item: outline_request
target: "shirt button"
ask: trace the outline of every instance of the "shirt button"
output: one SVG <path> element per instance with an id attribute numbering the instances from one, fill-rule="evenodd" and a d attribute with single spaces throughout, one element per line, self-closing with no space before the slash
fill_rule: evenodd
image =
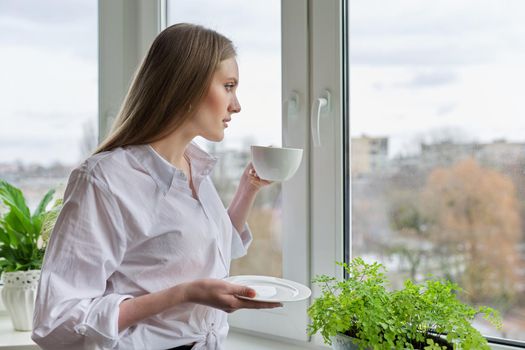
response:
<path id="1" fill-rule="evenodd" d="M 77 328 L 77 332 L 82 335 L 85 335 L 87 330 L 88 329 L 84 326 L 80 326 Z"/>

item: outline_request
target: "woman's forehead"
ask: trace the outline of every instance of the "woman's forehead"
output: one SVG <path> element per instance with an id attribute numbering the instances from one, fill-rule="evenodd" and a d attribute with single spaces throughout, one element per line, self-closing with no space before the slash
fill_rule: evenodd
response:
<path id="1" fill-rule="evenodd" d="M 237 62 L 235 58 L 230 58 L 225 60 L 221 61 L 217 68 L 216 75 L 218 75 L 222 78 L 231 78 L 237 80 L 238 80 L 239 77 L 238 68 Z"/>

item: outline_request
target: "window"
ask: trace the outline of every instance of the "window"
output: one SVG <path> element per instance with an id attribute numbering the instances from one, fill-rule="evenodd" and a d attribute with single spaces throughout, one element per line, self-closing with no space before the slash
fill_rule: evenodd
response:
<path id="1" fill-rule="evenodd" d="M 474 325 L 485 335 L 525 341 L 525 137 L 525 107 L 520 103 L 525 86 L 525 4 L 521 1 L 448 1 L 436 3 L 406 0 L 393 2 L 351 1 L 349 10 L 350 26 L 350 123 L 352 154 L 352 255 L 380 261 L 387 266 L 392 280 L 399 285 L 406 277 L 420 282 L 429 274 L 450 279 L 458 283 L 465 291 L 461 297 L 472 304 L 489 305 L 501 311 L 504 326 L 501 332 L 488 327 L 481 318 Z"/>
<path id="2" fill-rule="evenodd" d="M 0 6 L 0 30 L 3 34 L 0 40 L 0 75 L 4 83 L 0 87 L 1 104 L 0 123 L 0 177 L 22 189 L 27 198 L 29 207 L 33 210 L 45 193 L 51 188 L 56 189 L 59 196 L 63 190 L 70 170 L 88 155 L 96 145 L 97 101 L 98 86 L 97 69 L 97 6 L 95 1 L 56 1 L 49 3 L 34 1 L 1 1 Z"/>
<path id="3" fill-rule="evenodd" d="M 114 2 L 101 2 L 105 9 L 101 22 L 103 55 L 101 70 L 107 70 L 101 79 L 101 132 L 119 106 L 130 76 L 156 33 L 168 24 L 180 21 L 198 22 L 216 29 L 233 38 L 238 46 L 241 81 L 239 96 L 244 110 L 230 126 L 224 146 L 232 154 L 243 151 L 233 172 L 221 171 L 225 178 L 223 199 L 227 205 L 229 184 L 247 159 L 246 148 L 251 143 L 273 142 L 305 149 L 303 164 L 294 179 L 276 188 L 267 208 L 280 210 L 280 224 L 275 226 L 282 243 L 274 251 L 281 255 L 280 269 L 251 270 L 255 273 L 274 273 L 307 284 L 312 276 L 326 274 L 344 277 L 336 262 L 358 255 L 383 261 L 395 276 L 420 278 L 427 272 L 444 273 L 440 264 L 454 262 L 448 276 L 456 279 L 468 270 L 468 248 L 479 247 L 480 241 L 473 238 L 459 241 L 427 216 L 414 227 L 395 226 L 396 205 L 419 204 L 430 194 L 430 206 L 449 208 L 460 203 L 481 203 L 482 199 L 475 196 L 464 198 L 465 189 L 448 191 L 458 196 L 441 202 L 433 192 L 425 192 L 426 180 L 439 164 L 443 169 L 433 190 L 446 188 L 447 180 L 460 178 L 453 171 L 466 171 L 499 184 L 501 188 L 485 184 L 493 206 L 487 212 L 491 221 L 489 239 L 495 231 L 512 240 L 501 245 L 508 253 L 504 259 L 489 259 L 484 266 L 492 272 L 481 277 L 490 287 L 498 288 L 498 277 L 513 288 L 523 288 L 523 279 L 515 284 L 509 274 L 523 278 L 523 187 L 523 128 L 518 93 L 522 91 L 524 51 L 520 45 L 524 34 L 519 1 L 500 2 L 490 1 L 446 2 L 447 6 L 406 0 L 393 3 L 334 0 L 313 1 L 289 0 L 256 3 L 248 8 L 243 1 L 216 2 L 167 0 L 154 2 L 123 2 L 131 14 L 126 15 Z M 232 327 L 309 342 L 306 336 L 306 304 L 288 304 L 283 310 L 233 313 L 231 320 Z M 267 119 L 270 129 L 245 134 L 246 127 L 255 119 L 260 99 L 271 96 L 263 105 L 273 113 Z M 261 58 L 281 62 L 281 67 L 264 68 L 264 78 L 251 71 L 252 52 L 266 45 Z M 523 307 L 522 292 L 504 298 L 482 299 L 491 302 L 513 301 L 513 313 Z M 414 270 L 410 264 L 411 256 L 401 252 L 415 248 L 422 258 Z M 259 28 L 261 18 L 269 22 L 252 37 L 258 44 L 248 43 L 250 25 Z M 328 99 L 330 107 L 321 113 L 313 113 L 320 98 Z M 512 339 L 523 339 L 523 328 L 518 328 L 501 335 Z M 255 83 L 274 80 L 271 92 L 261 91 Z M 434 232 L 443 232 L 438 243 L 428 237 Z M 513 213 L 508 220 L 493 215 L 497 212 Z M 477 220 L 475 232 L 484 232 L 483 220 Z M 514 318 L 517 328 L 524 321 L 523 312 Z M 450 254 L 452 261 L 443 261 L 443 254 L 431 257 L 431 253 Z M 454 168 L 458 158 L 467 159 L 462 168 Z M 126 71 L 123 75 L 116 69 L 123 60 Z M 480 118 L 486 110 L 492 112 L 492 119 Z M 212 152 L 225 151 L 202 144 Z M 319 135 L 319 142 L 313 142 L 312 134 Z M 125 21 L 132 14 L 138 21 Z M 320 338 L 314 337 L 312 343 L 321 344 Z M 241 27 L 249 22 L 246 32 Z M 319 291 L 313 287 L 314 298 Z"/>
<path id="4" fill-rule="evenodd" d="M 220 158 L 213 175 L 224 202 L 228 205 L 243 168 L 250 159 L 249 145 L 259 143 L 263 145 L 273 144 L 305 149 L 303 161 L 293 180 L 282 184 L 275 184 L 261 192 L 249 222 L 255 237 L 249 256 L 233 265 L 232 274 L 266 274 L 280 276 L 305 284 L 309 284 L 308 223 L 309 199 L 308 176 L 309 160 L 307 152 L 309 131 L 306 123 L 308 119 L 307 30 L 306 4 L 302 2 L 259 1 L 248 4 L 243 1 L 216 2 L 212 1 L 126 1 L 101 2 L 100 34 L 101 60 L 100 128 L 102 138 L 117 112 L 132 75 L 156 34 L 169 24 L 181 21 L 199 23 L 216 30 L 232 38 L 238 49 L 240 80 L 238 94 L 243 110 L 233 118 L 223 143 L 215 145 L 198 140 L 201 145 Z M 306 341 L 307 301 L 277 310 L 252 311 L 244 310 L 234 313 L 229 321 L 232 326 Z"/>

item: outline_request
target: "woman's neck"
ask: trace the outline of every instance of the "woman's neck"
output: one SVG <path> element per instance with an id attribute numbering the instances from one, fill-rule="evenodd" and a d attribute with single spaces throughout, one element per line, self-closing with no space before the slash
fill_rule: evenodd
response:
<path id="1" fill-rule="evenodd" d="M 167 161 L 176 167 L 180 169 L 186 168 L 186 161 L 184 157 L 185 151 L 189 143 L 192 141 L 193 137 L 185 136 L 181 133 L 176 131 L 160 140 L 150 143 L 154 150 Z"/>

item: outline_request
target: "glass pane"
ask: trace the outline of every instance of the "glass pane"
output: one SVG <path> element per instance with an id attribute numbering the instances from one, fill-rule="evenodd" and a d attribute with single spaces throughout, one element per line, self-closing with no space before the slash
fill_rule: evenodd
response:
<path id="1" fill-rule="evenodd" d="M 235 115 L 223 141 L 219 143 L 207 142 L 201 139 L 196 141 L 209 152 L 220 159 L 213 173 L 213 180 L 225 205 L 229 205 L 243 170 L 250 160 L 250 145 L 270 145 L 281 146 L 282 135 L 281 128 L 281 71 L 280 0 L 263 0 L 251 1 L 233 0 L 225 1 L 201 0 L 195 1 L 169 0 L 168 5 L 168 25 L 183 22 L 199 24 L 215 30 L 231 39 L 237 48 L 240 79 L 238 96 L 242 109 L 241 113 Z M 231 275 L 246 274 L 258 274 L 282 277 L 281 215 L 281 188 L 279 184 L 274 184 L 260 191 L 248 222 L 254 236 L 254 240 L 247 256 L 232 262 Z"/>
<path id="2" fill-rule="evenodd" d="M 0 177 L 21 188 L 26 196 L 32 210 L 50 188 L 55 188 L 60 197 L 71 169 L 87 156 L 96 145 L 97 139 L 98 92 L 97 1 L 88 0 L 43 2 L 36 0 L 25 1 L 9 0 L 0 2 L 0 53 L 0 75 L 2 79 L 0 86 Z"/>
<path id="3" fill-rule="evenodd" d="M 460 284 L 466 292 L 461 297 L 469 303 L 492 306 L 502 312 L 504 327 L 500 333 L 479 319 L 474 324 L 486 335 L 525 340 L 525 108 L 522 102 L 525 88 L 525 2 L 518 0 L 484 0 L 424 2 L 416 0 L 392 1 L 350 1 L 350 128 L 352 140 L 352 215 L 353 255 L 384 262 L 397 287 L 405 277 L 421 282 L 429 274 L 448 278 Z"/>

